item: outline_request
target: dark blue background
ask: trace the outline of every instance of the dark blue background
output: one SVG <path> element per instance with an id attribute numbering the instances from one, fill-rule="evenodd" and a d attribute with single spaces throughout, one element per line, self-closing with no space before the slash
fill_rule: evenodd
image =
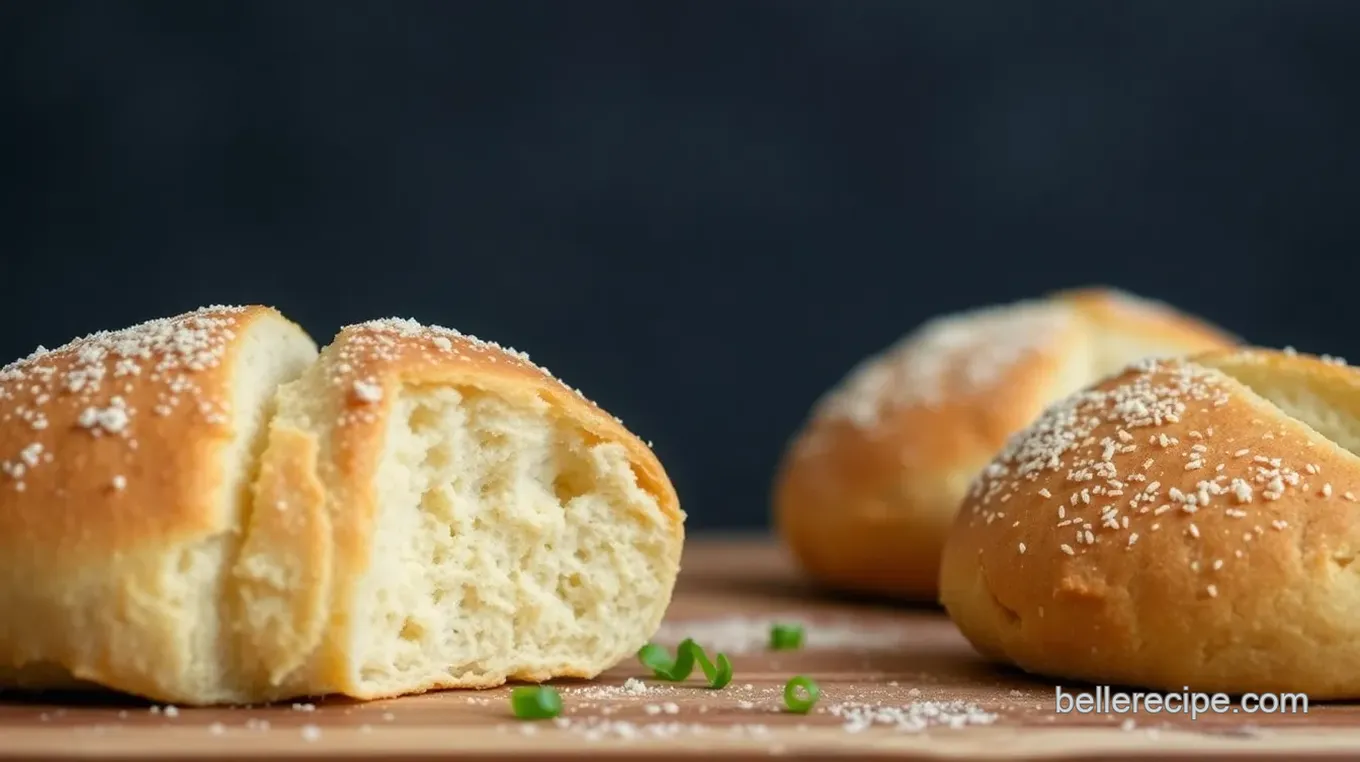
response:
<path id="1" fill-rule="evenodd" d="M 763 524 L 770 474 L 783 443 L 816 397 L 854 362 L 935 313 L 1092 281 L 1109 282 L 1195 310 L 1260 343 L 1360 355 L 1352 314 L 1356 288 L 1360 2 L 969 2 L 166 2 L 108 2 L 7 2 L 0 6 L 0 247 L 0 351 L 8 358 L 88 332 L 220 301 L 277 304 L 324 341 L 341 324 L 394 313 L 440 323 L 521 347 L 656 442 L 697 528 Z"/>

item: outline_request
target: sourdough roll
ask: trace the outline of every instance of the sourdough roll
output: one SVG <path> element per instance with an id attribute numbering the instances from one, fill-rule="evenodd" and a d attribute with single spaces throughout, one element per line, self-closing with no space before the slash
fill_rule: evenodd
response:
<path id="1" fill-rule="evenodd" d="M 1178 691 L 1248 692 L 1303 691 L 1315 699 L 1360 698 L 1360 535 L 1360 370 L 1326 359 L 1265 350 L 1218 351 L 1184 359 L 1145 362 L 1068 397 L 1011 440 L 972 485 L 947 541 L 942 564 L 941 600 L 958 627 L 983 655 L 1050 677 Z"/>
<path id="2" fill-rule="evenodd" d="M 346 327 L 299 380 L 281 387 L 255 494 L 256 514 L 239 561 L 247 630 L 254 633 L 252 689 L 266 694 L 339 693 L 371 699 L 439 688 L 485 688 L 511 680 L 540 681 L 555 677 L 592 677 L 638 650 L 654 634 L 670 601 L 683 542 L 683 516 L 674 490 L 652 450 L 613 418 L 519 354 L 447 329 L 392 319 Z"/>
<path id="3" fill-rule="evenodd" d="M 0 685 L 42 688 L 99 684 L 163 700 L 217 702 L 251 698 L 255 694 L 240 667 L 251 660 L 249 642 L 238 626 L 241 610 L 232 564 L 241 547 L 241 527 L 251 519 L 251 491 L 276 388 L 300 375 L 318 354 L 314 343 L 298 326 L 265 307 L 210 307 L 179 316 L 88 336 L 51 351 L 43 349 L 0 370 Z"/>
<path id="4" fill-rule="evenodd" d="M 778 534 L 807 573 L 828 588 L 932 601 L 936 598 L 941 547 L 971 477 L 1003 446 L 1010 435 L 1027 425 L 1051 402 L 1143 357 L 1179 355 L 1235 345 L 1235 339 L 1217 328 L 1163 304 L 1102 287 L 1053 293 L 1043 298 L 948 315 L 927 322 L 882 353 L 863 362 L 816 404 L 807 422 L 789 444 L 774 481 L 773 512 Z"/>

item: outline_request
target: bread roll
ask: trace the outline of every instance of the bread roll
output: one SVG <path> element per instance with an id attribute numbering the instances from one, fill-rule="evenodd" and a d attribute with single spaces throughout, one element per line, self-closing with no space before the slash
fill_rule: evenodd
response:
<path id="1" fill-rule="evenodd" d="M 1067 398 L 1014 438 L 973 484 L 948 538 L 942 565 L 941 602 L 967 638 L 987 657 L 1052 677 L 1175 691 L 1244 692 L 1303 691 L 1315 699 L 1360 697 L 1360 565 L 1353 565 L 1360 547 L 1360 370 L 1320 359 L 1261 349 L 1209 353 L 1188 359 L 1146 362 Z"/>
<path id="2" fill-rule="evenodd" d="M 808 574 L 823 585 L 844 591 L 935 601 L 943 540 L 970 480 L 1016 431 L 1032 421 L 1047 404 L 1145 356 L 1177 355 L 1234 345 L 1236 340 L 1221 330 L 1162 304 L 1103 287 L 1053 293 L 1047 297 L 940 317 L 926 323 L 877 356 L 864 361 L 817 403 L 802 430 L 792 439 L 776 476 L 773 493 L 774 522 L 782 539 Z"/>
<path id="3" fill-rule="evenodd" d="M 594 675 L 642 646 L 660 624 L 678 569 L 684 518 L 666 474 L 650 450 L 618 422 L 515 352 L 445 329 L 392 319 L 348 327 L 319 355 L 306 333 L 271 309 L 213 308 L 81 340 L 5 367 L 0 377 L 0 562 L 0 681 L 0 685 L 45 688 L 94 684 L 178 704 L 251 703 L 333 693 L 368 699 L 448 687 L 490 687 L 509 680 Z"/>
<path id="4" fill-rule="evenodd" d="M 52 351 L 41 350 L 0 370 L 0 663 L 0 685 L 69 688 L 83 680 L 166 700 L 246 698 L 232 685 L 246 655 L 238 648 L 232 567 L 242 526 L 251 517 L 249 494 L 276 387 L 297 377 L 318 354 L 314 343 L 299 327 L 266 308 L 211 307 L 176 317 L 85 337 Z"/>

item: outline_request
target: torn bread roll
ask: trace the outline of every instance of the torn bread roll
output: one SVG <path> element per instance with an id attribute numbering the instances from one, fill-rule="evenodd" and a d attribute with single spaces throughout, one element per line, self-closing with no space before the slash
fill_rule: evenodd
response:
<path id="1" fill-rule="evenodd" d="M 1104 287 L 1054 293 L 1044 298 L 949 315 L 927 322 L 878 356 L 867 359 L 817 403 L 803 429 L 791 440 L 774 481 L 773 514 L 778 533 L 803 569 L 822 585 L 842 591 L 935 601 L 943 540 L 972 477 L 1005 443 L 1008 437 L 1032 421 L 1050 402 L 1147 356 L 1173 356 L 1236 345 L 1236 339 L 1214 326 L 1159 303 Z"/>
<path id="2" fill-rule="evenodd" d="M 1243 692 L 1301 691 L 1316 699 L 1360 697 L 1360 565 L 1353 565 L 1360 547 L 1360 370 L 1324 359 L 1271 351 L 1215 352 L 1181 360 L 1147 362 L 1064 399 L 1013 440 L 972 485 L 945 547 L 940 599 L 962 632 L 984 656 L 1045 676 L 1174 691 Z"/>
<path id="3" fill-rule="evenodd" d="M 449 330 L 393 319 L 347 327 L 321 354 L 303 331 L 270 308 L 213 308 L 90 337 L 9 365 L 0 376 L 0 612 L 0 685 L 34 688 L 101 686 L 177 704 L 251 703 L 330 693 L 368 699 L 449 687 L 489 687 L 509 681 L 593 676 L 636 650 L 654 633 L 670 600 L 683 538 L 683 514 L 664 470 L 648 448 L 614 419 L 520 354 Z"/>

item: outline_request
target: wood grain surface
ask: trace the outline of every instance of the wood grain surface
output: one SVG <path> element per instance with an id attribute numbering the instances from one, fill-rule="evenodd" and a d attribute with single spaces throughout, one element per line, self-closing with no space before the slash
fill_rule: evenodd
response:
<path id="1" fill-rule="evenodd" d="M 938 610 L 839 600 L 823 596 L 803 585 L 776 546 L 762 539 L 691 540 L 677 594 L 658 641 L 673 644 L 687 635 L 731 656 L 737 672 L 731 687 L 710 691 L 696 678 L 680 685 L 655 681 L 637 661 L 627 661 L 595 681 L 559 682 L 566 709 L 558 721 L 524 722 L 511 717 L 507 688 L 476 692 L 447 692 L 365 704 L 333 700 L 282 706 L 212 709 L 166 708 L 109 696 L 0 696 L 0 759 L 124 758 L 129 759 L 575 759 L 588 757 L 739 760 L 785 756 L 805 758 L 1109 759 L 1160 758 L 1360 758 L 1360 705 L 1310 705 L 1306 713 L 1185 715 L 1056 714 L 1054 684 L 981 662 Z M 801 674 L 814 678 L 824 690 L 818 706 L 806 716 L 783 712 L 782 691 L 787 678 Z M 771 622 L 806 622 L 807 643 L 802 650 L 771 652 L 764 648 Z M 1068 692 L 1090 690 L 1090 686 L 1063 685 Z"/>

